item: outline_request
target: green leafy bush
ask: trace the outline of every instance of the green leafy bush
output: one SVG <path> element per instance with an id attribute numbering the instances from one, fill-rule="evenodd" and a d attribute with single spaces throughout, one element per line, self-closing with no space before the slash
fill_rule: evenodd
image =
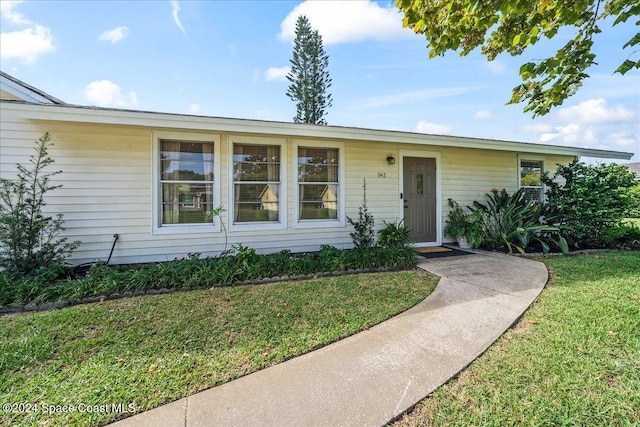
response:
<path id="1" fill-rule="evenodd" d="M 192 254 L 184 259 L 160 263 L 131 266 L 108 266 L 100 263 L 91 267 L 87 277 L 78 279 L 51 280 L 44 276 L 37 276 L 13 278 L 4 272 L 0 272 L 0 306 L 34 304 L 59 301 L 68 301 L 110 294 L 163 289 L 191 289 L 235 284 L 243 281 L 286 276 L 295 276 L 358 269 L 374 269 L 382 267 L 398 269 L 415 268 L 416 255 L 410 246 L 376 247 L 342 250 L 324 245 L 318 253 L 294 254 L 287 250 L 265 255 L 258 254 L 254 249 L 243 245 L 234 245 L 230 251 L 219 257 L 200 258 L 199 254 Z"/>
<path id="2" fill-rule="evenodd" d="M 634 176 L 626 167 L 613 164 L 587 165 L 582 162 L 574 161 L 568 165 L 560 165 L 552 178 L 545 173 L 541 179 L 547 188 L 546 193 L 547 200 L 544 211 L 547 222 L 559 228 L 570 245 L 578 248 L 605 247 L 611 244 L 615 239 L 610 230 L 622 224 L 623 218 L 635 206 L 629 190 L 637 184 Z"/>
<path id="3" fill-rule="evenodd" d="M 605 239 L 610 242 L 608 246 L 619 249 L 629 249 L 640 250 L 640 226 L 631 222 L 624 222 L 622 223 L 608 228 L 604 231 Z"/>
<path id="4" fill-rule="evenodd" d="M 375 221 L 373 215 L 368 211 L 366 193 L 366 179 L 363 179 L 363 200 L 358 212 L 358 219 L 355 220 L 348 216 L 346 218 L 349 223 L 354 227 L 354 232 L 350 234 L 355 248 L 368 248 L 374 246 L 375 242 L 375 236 L 374 229 Z"/>
<path id="5" fill-rule="evenodd" d="M 632 218 L 640 218 L 640 182 L 634 186 L 629 188 L 629 193 L 631 200 L 631 204 L 626 216 Z"/>
<path id="6" fill-rule="evenodd" d="M 378 241 L 378 245 L 386 248 L 404 246 L 410 244 L 411 240 L 411 233 L 408 227 L 404 223 L 404 219 L 388 223 L 383 220 L 385 227 L 378 231 L 379 236 Z"/>
<path id="7" fill-rule="evenodd" d="M 506 190 L 499 191 L 495 188 L 487 196 L 488 200 L 485 204 L 475 201 L 470 209 L 477 217 L 481 228 L 482 241 L 485 246 L 491 249 L 507 249 L 510 254 L 515 249 L 523 254 L 532 244 L 537 243 L 544 253 L 550 251 L 550 243 L 561 249 L 564 253 L 568 252 L 567 242 L 559 233 L 559 229 L 545 224 L 542 215 L 542 206 L 535 202 L 524 197 L 524 187 L 509 196 Z"/>
<path id="8" fill-rule="evenodd" d="M 55 275 L 60 272 L 60 267 L 71 253 L 79 244 L 79 242 L 67 242 L 67 238 L 60 236 L 64 229 L 62 215 L 48 216 L 43 210 L 46 204 L 45 194 L 62 186 L 51 184 L 51 178 L 63 171 L 48 172 L 44 170 L 55 162 L 48 154 L 48 150 L 52 145 L 50 135 L 46 132 L 36 143 L 35 154 L 30 157 L 30 168 L 17 164 L 18 173 L 16 180 L 0 179 L 0 269 L 15 275 L 25 275 L 40 276 Z"/>
<path id="9" fill-rule="evenodd" d="M 468 245 L 472 248 L 477 248 L 481 246 L 483 241 L 482 224 L 479 212 L 474 212 L 472 209 L 470 213 L 465 212 L 463 208 L 453 199 L 449 198 L 448 203 L 450 209 L 447 221 L 446 221 L 444 230 L 445 234 L 455 238 L 463 238 L 467 240 Z"/>

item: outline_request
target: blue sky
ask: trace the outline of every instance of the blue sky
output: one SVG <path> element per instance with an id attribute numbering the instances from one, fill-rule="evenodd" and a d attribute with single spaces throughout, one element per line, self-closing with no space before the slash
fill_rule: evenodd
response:
<path id="1" fill-rule="evenodd" d="M 640 161 L 640 73 L 636 69 L 623 76 L 612 74 L 619 63 L 633 53 L 621 46 L 638 31 L 632 20 L 612 28 L 605 22 L 595 44 L 598 65 L 587 72 L 592 76 L 578 93 L 548 115 L 534 120 L 520 105 L 505 105 L 519 79 L 518 68 L 523 62 L 547 57 L 566 42 L 569 32 L 562 32 L 553 40 L 541 42 L 519 57 L 501 56 L 491 63 L 476 52 L 462 59 L 454 51 L 443 58 L 428 60 L 425 39 L 401 27 L 401 16 L 391 2 L 355 1 L 122 1 L 0 1 L 2 15 L 1 24 L 0 69 L 69 103 L 225 117 L 292 121 L 296 105 L 285 95 L 289 82 L 284 78 L 291 54 L 294 25 L 298 14 L 307 15 L 313 27 L 319 30 L 330 58 L 333 104 L 327 116 L 328 124 L 533 142 L 635 152 L 634 161 Z"/>

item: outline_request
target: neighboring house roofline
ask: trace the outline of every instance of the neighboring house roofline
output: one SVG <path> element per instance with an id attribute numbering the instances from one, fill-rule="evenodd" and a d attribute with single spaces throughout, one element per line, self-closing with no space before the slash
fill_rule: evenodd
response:
<path id="1" fill-rule="evenodd" d="M 0 89 L 17 97 L 26 102 L 42 104 L 48 104 L 65 105 L 65 102 L 48 94 L 43 91 L 25 83 L 20 80 L 1 71 L 0 72 Z"/>
<path id="2" fill-rule="evenodd" d="M 318 125 L 248 119 L 229 118 L 109 108 L 68 104 L 58 105 L 32 104 L 16 101 L 2 100 L 3 107 L 29 111 L 29 118 L 36 120 L 139 126 L 175 129 L 262 134 L 310 138 L 328 138 L 344 140 L 353 140 L 469 148 L 527 153 L 550 154 L 628 160 L 632 157 L 634 153 L 523 142 L 409 132 L 326 125 Z"/>
<path id="3" fill-rule="evenodd" d="M 640 162 L 636 162 L 632 163 L 622 164 L 622 166 L 626 166 L 630 172 L 634 173 L 636 177 L 637 180 L 640 180 Z"/>

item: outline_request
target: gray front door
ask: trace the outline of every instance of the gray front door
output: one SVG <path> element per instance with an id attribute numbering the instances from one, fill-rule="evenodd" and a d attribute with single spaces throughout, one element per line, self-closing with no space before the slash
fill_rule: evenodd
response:
<path id="1" fill-rule="evenodd" d="M 405 223 L 411 231 L 411 238 L 415 243 L 437 241 L 436 218 L 436 161 L 432 158 L 425 158 L 403 157 L 403 183 L 404 213 Z"/>

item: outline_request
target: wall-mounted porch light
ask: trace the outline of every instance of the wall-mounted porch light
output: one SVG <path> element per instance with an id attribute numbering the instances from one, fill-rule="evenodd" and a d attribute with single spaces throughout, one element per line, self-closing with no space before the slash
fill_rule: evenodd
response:
<path id="1" fill-rule="evenodd" d="M 389 156 L 386 158 L 388 165 L 394 165 L 395 163 L 395 158 L 393 156 Z"/>

